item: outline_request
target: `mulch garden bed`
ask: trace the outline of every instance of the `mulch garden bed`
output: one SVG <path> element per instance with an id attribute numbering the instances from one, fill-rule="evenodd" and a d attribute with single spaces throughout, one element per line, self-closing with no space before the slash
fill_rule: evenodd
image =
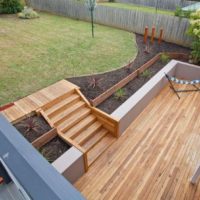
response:
<path id="1" fill-rule="evenodd" d="M 53 162 L 58 158 L 70 148 L 70 146 L 57 136 L 58 137 L 56 137 L 39 149 L 39 152 L 51 163 Z"/>
<path id="2" fill-rule="evenodd" d="M 36 115 L 32 116 L 22 120 L 14 125 L 17 130 L 31 143 L 32 143 L 38 139 L 43 135 L 52 129 L 42 116 L 39 116 Z M 70 146 L 57 136 L 51 140 L 38 149 L 39 152 L 51 163 L 54 161 L 64 153 L 70 148 Z"/>
<path id="3" fill-rule="evenodd" d="M 51 130 L 51 127 L 49 125 L 42 116 L 39 116 L 35 115 L 33 116 L 32 116 L 22 120 L 14 125 L 17 130 L 31 143 L 38 138 L 50 130 Z"/>
<path id="4" fill-rule="evenodd" d="M 137 34 L 136 39 L 138 47 L 138 54 L 132 65 L 128 68 L 124 67 L 120 69 L 105 73 L 101 74 L 79 77 L 68 78 L 69 81 L 77 85 L 81 88 L 81 92 L 85 95 L 88 100 L 94 99 L 101 94 L 118 82 L 140 67 L 156 55 L 161 52 L 171 52 L 184 53 L 189 54 L 191 49 L 183 47 L 178 45 L 166 42 L 162 42 L 161 45 L 158 45 L 156 40 L 154 45 L 150 46 L 150 52 L 146 54 L 145 49 L 146 45 L 143 42 L 143 36 Z M 128 84 L 124 88 L 125 94 L 124 98 L 119 101 L 113 95 L 97 107 L 110 114 L 133 94 L 143 85 L 154 75 L 167 64 L 163 64 L 160 60 L 155 63 L 149 69 L 151 76 L 145 78 L 141 76 L 133 80 Z M 93 85 L 92 79 L 98 80 L 97 84 L 93 89 L 92 85 Z M 181 60 L 186 62 L 188 60 Z"/>

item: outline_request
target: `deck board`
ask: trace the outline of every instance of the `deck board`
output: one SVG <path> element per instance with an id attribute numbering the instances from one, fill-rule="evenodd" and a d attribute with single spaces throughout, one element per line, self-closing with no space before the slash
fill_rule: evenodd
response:
<path id="1" fill-rule="evenodd" d="M 34 93 L 15 102 L 14 101 L 14 106 L 13 106 L 9 108 L 4 111 L 0 112 L 2 114 L 11 122 L 16 122 L 25 116 L 36 110 L 40 107 L 53 100 L 65 93 L 71 90 L 78 89 L 78 86 L 75 85 L 65 80 L 61 80 L 61 81 L 55 83 Z"/>
<path id="2" fill-rule="evenodd" d="M 175 94 L 167 86 L 161 92 L 145 109 L 130 126 L 124 135 L 122 136 L 114 143 L 104 153 L 90 168 L 88 172 L 75 183 L 75 187 L 89 200 L 107 199 L 136 199 L 140 200 L 169 199 L 199 199 L 200 191 L 200 184 L 192 186 L 189 181 L 200 161 L 200 155 L 199 151 L 200 147 L 200 93 L 185 93 L 180 95 L 182 99 L 178 100 Z"/>

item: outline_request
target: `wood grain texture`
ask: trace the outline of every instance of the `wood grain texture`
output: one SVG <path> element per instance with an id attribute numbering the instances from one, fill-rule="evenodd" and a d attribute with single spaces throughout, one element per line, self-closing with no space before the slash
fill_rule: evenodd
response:
<path id="1" fill-rule="evenodd" d="M 0 113 L 4 115 L 10 122 L 15 123 L 30 114 L 46 104 L 70 91 L 74 91 L 74 89 L 78 89 L 78 86 L 75 85 L 65 80 L 62 80 L 58 82 L 45 88 L 19 100 L 13 103 L 15 105 L 1 112 Z"/>
<path id="2" fill-rule="evenodd" d="M 139 200 L 174 199 L 181 200 L 179 199 L 198 200 L 200 197 L 200 184 L 198 183 L 195 185 L 190 184 L 190 180 L 200 162 L 200 156 L 199 152 L 200 146 L 200 93 L 182 93 L 180 101 L 168 86 L 167 86 L 152 101 L 130 126 L 124 134 L 108 148 L 90 168 L 88 172 L 75 183 L 75 187 L 89 200 L 108 200 L 112 199 L 123 200 L 134 199 Z M 187 88 L 190 86 L 181 86 L 181 88 Z"/>

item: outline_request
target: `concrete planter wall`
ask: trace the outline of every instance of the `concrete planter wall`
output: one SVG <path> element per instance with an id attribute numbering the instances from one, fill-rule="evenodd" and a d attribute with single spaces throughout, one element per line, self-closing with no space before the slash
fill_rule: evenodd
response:
<path id="1" fill-rule="evenodd" d="M 133 95 L 118 108 L 110 115 L 113 117 L 115 117 L 119 119 L 119 133 L 120 135 L 124 133 L 124 132 L 133 121 L 144 109 L 149 103 L 162 89 L 168 82 L 166 78 L 165 77 L 165 73 L 170 75 L 189 80 L 199 79 L 200 75 L 200 67 L 193 65 L 173 60 L 170 62 L 151 79 L 141 88 Z"/>
<path id="2" fill-rule="evenodd" d="M 69 181 L 73 184 L 79 178 L 85 173 L 84 162 L 83 153 L 76 148 L 75 147 L 71 147 L 71 148 L 56 160 L 52 163 L 52 166 Z"/>

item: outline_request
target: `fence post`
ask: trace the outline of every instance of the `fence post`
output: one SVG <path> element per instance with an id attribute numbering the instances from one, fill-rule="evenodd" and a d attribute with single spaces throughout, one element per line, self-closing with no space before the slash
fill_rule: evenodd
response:
<path id="1" fill-rule="evenodd" d="M 144 40 L 145 45 L 146 44 L 148 35 L 148 26 L 145 27 Z"/>

